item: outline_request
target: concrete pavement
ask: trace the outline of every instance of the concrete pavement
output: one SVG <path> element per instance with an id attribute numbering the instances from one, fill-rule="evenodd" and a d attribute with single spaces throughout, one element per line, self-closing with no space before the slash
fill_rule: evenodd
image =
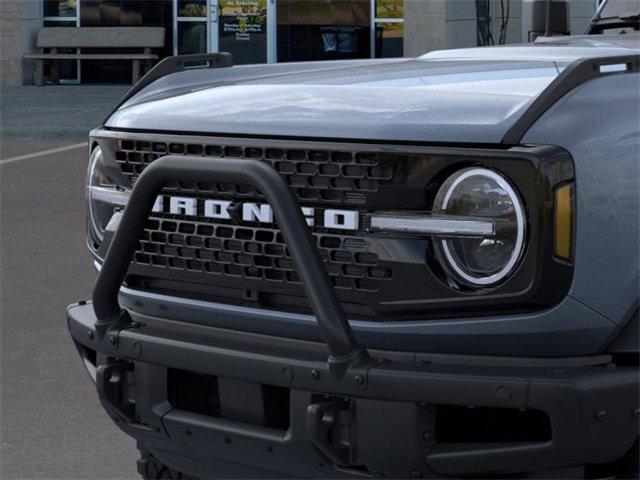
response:
<path id="1" fill-rule="evenodd" d="M 85 191 L 86 148 L 81 147 L 57 153 L 33 156 L 0 165 L 0 479 L 58 478 L 137 478 L 135 442 L 119 431 L 107 417 L 98 402 L 93 384 L 85 372 L 67 332 L 64 311 L 67 304 L 89 296 L 95 276 L 90 258 L 85 246 Z M 2 97 L 0 159 L 6 159 L 85 141 L 88 130 L 98 125 L 126 88 L 117 87 L 18 87 L 10 99 Z"/>
<path id="2" fill-rule="evenodd" d="M 0 133 L 2 141 L 0 145 L 0 157 L 4 158 L 32 151 L 43 146 L 38 144 L 57 145 L 85 140 L 89 131 L 102 123 L 112 108 L 128 90 L 129 86 L 85 86 L 63 85 L 38 87 L 32 86 L 0 87 Z"/>

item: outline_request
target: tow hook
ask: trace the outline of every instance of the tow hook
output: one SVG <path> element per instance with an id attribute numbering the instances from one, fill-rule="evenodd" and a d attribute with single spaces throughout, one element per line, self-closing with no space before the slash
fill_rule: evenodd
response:
<path id="1" fill-rule="evenodd" d="M 104 399 L 102 403 L 106 410 L 109 412 L 116 423 L 130 424 L 134 422 L 135 403 L 127 398 L 124 391 L 126 382 L 126 377 L 130 369 L 127 365 L 120 363 L 112 363 L 99 366 L 96 371 L 96 385 L 98 390 L 99 398 Z"/>
<path id="2" fill-rule="evenodd" d="M 330 399 L 309 405 L 307 409 L 307 421 L 308 431 L 315 446 L 336 465 L 345 466 L 357 465 L 357 451 L 355 443 L 355 403 L 344 399 Z"/>

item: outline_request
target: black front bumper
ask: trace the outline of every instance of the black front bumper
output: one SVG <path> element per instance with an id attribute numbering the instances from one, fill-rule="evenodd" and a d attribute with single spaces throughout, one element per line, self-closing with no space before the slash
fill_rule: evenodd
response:
<path id="1" fill-rule="evenodd" d="M 354 364 L 341 379 L 328 366 L 326 345 L 192 325 L 132 314 L 134 323 L 112 330 L 101 338 L 96 329 L 96 318 L 91 303 L 69 306 L 68 327 L 90 373 L 96 382 L 101 402 L 114 421 L 170 467 L 201 477 L 319 477 L 381 475 L 397 477 L 529 472 L 558 467 L 611 462 L 626 454 L 638 435 L 638 375 L 637 368 L 614 366 L 604 357 L 545 360 L 440 356 L 387 352 L 371 352 L 374 359 Z M 172 404 L 168 379 L 172 371 L 185 371 L 283 389 L 289 397 L 287 427 L 267 426 L 251 419 L 252 411 L 245 412 L 247 421 L 237 415 L 227 418 L 184 410 Z M 473 407 L 485 411 L 542 412 L 550 425 L 549 439 L 528 440 L 526 431 L 517 441 L 486 441 L 492 432 L 469 432 L 473 442 L 452 442 L 438 419 L 441 406 Z"/>

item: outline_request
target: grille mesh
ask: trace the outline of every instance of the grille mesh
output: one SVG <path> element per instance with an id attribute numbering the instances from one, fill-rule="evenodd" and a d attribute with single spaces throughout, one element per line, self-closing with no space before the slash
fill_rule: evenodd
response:
<path id="1" fill-rule="evenodd" d="M 295 286 L 299 286 L 300 282 L 284 240 L 277 227 L 269 228 L 235 225 L 228 221 L 189 217 L 155 212 L 148 220 L 133 261 L 138 265 L 226 277 L 242 278 Z M 393 168 L 382 164 L 377 153 L 192 144 L 121 140 L 115 153 L 115 161 L 133 185 L 146 166 L 163 155 L 172 154 L 258 159 L 270 163 L 288 183 L 301 202 L 308 204 L 321 203 L 347 205 L 356 205 L 365 203 L 367 193 L 376 192 L 382 184 L 389 183 L 393 175 Z M 354 235 L 313 234 L 328 273 L 334 286 L 339 289 L 363 292 L 377 292 L 393 275 L 392 270 L 383 264 L 375 253 L 368 251 L 364 239 Z M 174 181 L 163 188 L 164 194 L 239 200 L 262 198 L 261 194 L 251 186 L 216 183 Z"/>
<path id="2" fill-rule="evenodd" d="M 168 154 L 179 154 L 236 158 L 248 158 L 268 161 L 278 171 L 291 187 L 301 201 L 319 201 L 331 203 L 354 204 L 364 204 L 364 194 L 378 191 L 381 184 L 388 183 L 394 174 L 391 166 L 381 165 L 378 153 L 337 151 L 289 149 L 152 142 L 123 140 L 120 144 L 115 156 L 123 174 L 134 182 L 148 164 L 161 156 Z M 197 183 L 175 182 L 168 188 L 190 191 L 197 191 L 223 197 L 234 196 L 261 196 L 253 187 L 240 185 L 229 185 L 217 183 Z"/>
<path id="3" fill-rule="evenodd" d="M 134 261 L 139 264 L 227 276 L 296 284 L 300 282 L 281 234 L 277 229 L 257 228 L 172 219 L 151 218 L 147 222 Z M 338 288 L 372 292 L 378 291 L 386 280 L 392 278 L 392 270 L 381 265 L 377 255 L 363 250 L 356 238 L 333 235 L 314 234 L 315 241 L 334 286 Z"/>

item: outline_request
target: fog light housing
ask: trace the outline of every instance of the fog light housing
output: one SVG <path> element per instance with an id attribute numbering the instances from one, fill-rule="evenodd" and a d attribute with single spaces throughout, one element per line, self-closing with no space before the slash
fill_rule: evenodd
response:
<path id="1" fill-rule="evenodd" d="M 501 174 L 485 168 L 464 168 L 451 175 L 442 185 L 435 198 L 433 209 L 434 215 L 458 216 L 464 218 L 478 218 L 495 223 L 494 231 L 491 235 L 465 236 L 452 236 L 435 240 L 434 244 L 438 258 L 444 269 L 457 281 L 471 287 L 489 287 L 504 281 L 515 269 L 524 251 L 526 231 L 526 216 L 523 204 L 517 192 Z"/>

